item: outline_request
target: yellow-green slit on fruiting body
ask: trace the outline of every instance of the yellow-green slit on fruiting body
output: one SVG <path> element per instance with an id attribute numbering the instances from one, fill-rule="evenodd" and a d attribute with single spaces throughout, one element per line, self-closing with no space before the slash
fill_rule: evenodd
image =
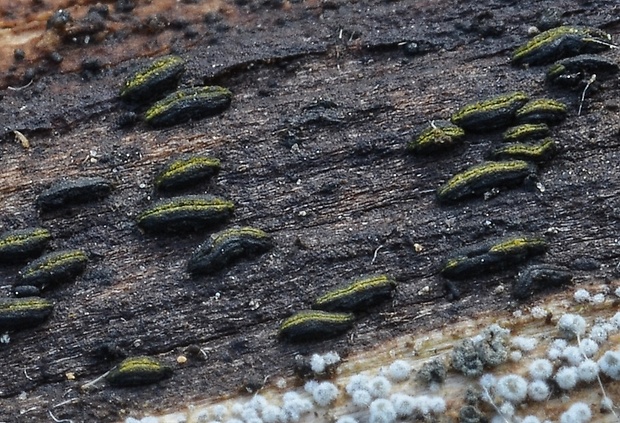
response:
<path id="1" fill-rule="evenodd" d="M 188 271 L 193 274 L 206 274 L 215 272 L 244 257 L 255 257 L 268 251 L 274 246 L 271 237 L 265 232 L 259 229 L 251 227 L 241 227 L 228 229 L 214 234 L 203 244 L 196 249 L 192 255 L 188 263 Z"/>
<path id="2" fill-rule="evenodd" d="M 584 53 L 596 53 L 610 48 L 611 36 L 603 31 L 596 28 L 584 27 L 561 26 L 542 32 L 534 37 L 524 45 L 516 49 L 511 60 L 513 64 L 520 64 L 539 65 L 551 63 L 559 59 L 578 55 Z"/>
<path id="3" fill-rule="evenodd" d="M 359 311 L 390 298 L 393 292 L 396 287 L 396 283 L 386 275 L 380 275 L 372 277 L 356 280 L 341 288 L 329 292 L 316 299 L 312 306 L 313 309 L 318 309 L 326 311 Z"/>
<path id="4" fill-rule="evenodd" d="M 217 86 L 207 86 L 205 87 L 199 87 L 182 89 L 170 94 L 161 100 L 152 105 L 145 113 L 145 121 L 151 125 L 159 127 L 168 126 L 185 122 L 191 119 L 200 119 L 220 113 L 230 106 L 232 94 L 228 89 Z"/>
<path id="5" fill-rule="evenodd" d="M 219 172 L 221 164 L 219 159 L 202 156 L 192 156 L 175 160 L 167 165 L 155 178 L 155 185 L 159 191 L 170 191 L 183 189 L 207 180 Z"/>
<path id="6" fill-rule="evenodd" d="M 486 162 L 472 167 L 456 175 L 438 189 L 437 194 L 438 200 L 442 202 L 458 201 L 466 197 L 483 193 L 490 188 L 520 184 L 528 176 L 534 173 L 535 169 L 532 165 L 527 162 L 520 160 L 510 160 L 512 161 Z"/>
<path id="7" fill-rule="evenodd" d="M 530 162 L 541 163 L 549 160 L 556 154 L 557 150 L 555 141 L 551 138 L 547 138 L 538 144 L 529 144 L 517 143 L 503 146 L 492 151 L 489 158 L 495 160 L 522 160 Z"/>
<path id="8" fill-rule="evenodd" d="M 153 62 L 130 75 L 124 83 L 119 95 L 122 99 L 136 101 L 149 99 L 160 96 L 165 91 L 176 88 L 179 80 L 185 69 L 185 61 L 178 56 L 170 55 L 154 60 Z"/>
<path id="9" fill-rule="evenodd" d="M 53 310 L 53 303 L 42 298 L 34 297 L 29 297 L 25 298 L 0 298 L 0 331 L 12 330 L 16 330 L 34 327 L 44 322 Z"/>
<path id="10" fill-rule="evenodd" d="M 556 124 L 560 122 L 566 118 L 567 108 L 565 104 L 556 100 L 543 98 L 530 101 L 516 112 L 516 119 L 519 124 L 535 124 L 539 123 Z"/>
<path id="11" fill-rule="evenodd" d="M 82 177 L 77 179 L 67 180 L 63 180 L 55 183 L 49 188 L 43 191 L 37 198 L 37 205 L 42 211 L 46 211 L 72 204 L 78 204 L 98 200 L 109 195 L 112 189 L 112 184 L 107 180 L 100 177 Z"/>
<path id="12" fill-rule="evenodd" d="M 508 126 L 514 120 L 514 116 L 517 110 L 523 106 L 529 99 L 526 93 L 520 92 L 512 92 L 479 102 L 467 105 L 462 108 L 452 116 L 451 121 L 456 125 L 470 131 L 481 132 L 492 130 Z"/>
<path id="13" fill-rule="evenodd" d="M 465 135 L 464 129 L 445 121 L 431 122 L 431 126 L 420 133 L 418 137 L 407 145 L 407 149 L 415 153 L 423 154 L 447 150 L 458 144 Z"/>
<path id="14" fill-rule="evenodd" d="M 524 261 L 531 256 L 544 253 L 547 249 L 547 243 L 543 238 L 524 236 L 518 236 L 499 240 L 486 241 L 463 248 L 458 251 L 444 262 L 441 269 L 441 274 L 445 277 L 451 279 L 460 279 L 490 271 L 496 271 Z"/>
<path id="15" fill-rule="evenodd" d="M 146 210 L 138 216 L 137 221 L 139 227 L 148 232 L 162 232 L 189 231 L 211 226 L 222 222 L 226 220 L 232 215 L 234 208 L 234 204 L 227 200 L 212 196 L 189 195 L 176 197 L 159 201 L 150 208 Z"/>
<path id="16" fill-rule="evenodd" d="M 6 232 L 0 236 L 0 262 L 5 263 L 12 263 L 21 262 L 29 258 L 35 257 L 41 254 L 48 244 L 51 239 L 51 233 L 46 229 L 37 227 Z"/>
<path id="17" fill-rule="evenodd" d="M 136 386 L 154 383 L 171 376 L 172 372 L 172 368 L 162 365 L 158 360 L 145 356 L 129 357 L 124 360 L 107 374 L 106 379 L 111 385 L 123 387 L 126 386 Z"/>
<path id="18" fill-rule="evenodd" d="M 77 276 L 83 272 L 88 261 L 87 255 L 82 250 L 65 250 L 50 253 L 32 262 L 22 269 L 19 273 L 17 285 L 31 285 L 42 289 L 54 284 L 71 281 Z"/>
<path id="19" fill-rule="evenodd" d="M 614 60 L 599 55 L 585 54 L 561 60 L 555 63 L 548 69 L 546 78 L 548 82 L 555 84 L 566 86 L 576 86 L 589 76 L 596 74 L 597 81 L 619 72 L 619 66 Z"/>
<path id="20" fill-rule="evenodd" d="M 342 334 L 352 327 L 354 320 L 354 315 L 350 313 L 330 312 L 318 310 L 305 310 L 297 313 L 284 320 L 280 326 L 279 335 L 292 341 L 307 341 L 330 338 Z"/>
<path id="21" fill-rule="evenodd" d="M 538 124 L 525 124 L 512 127 L 507 129 L 502 135 L 503 142 L 519 142 L 531 139 L 538 139 L 546 137 L 550 134 L 550 130 L 547 124 L 543 123 Z"/>

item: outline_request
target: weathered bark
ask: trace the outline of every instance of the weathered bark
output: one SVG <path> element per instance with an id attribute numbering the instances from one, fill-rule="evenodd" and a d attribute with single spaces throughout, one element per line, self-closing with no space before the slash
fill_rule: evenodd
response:
<path id="1" fill-rule="evenodd" d="M 402 333 L 423 330 L 488 309 L 513 307 L 509 288 L 517 268 L 458 284 L 462 298 L 451 302 L 437 267 L 457 247 L 492 237 L 521 233 L 547 236 L 551 248 L 540 261 L 568 266 L 586 256 L 601 265 L 598 271 L 576 271 L 578 283 L 613 277 L 617 260 L 618 173 L 620 129 L 617 76 L 588 90 L 582 116 L 576 116 L 581 92 L 551 89 L 543 83 L 545 67 L 515 68 L 508 63 L 509 52 L 526 40 L 528 26 L 541 24 L 549 6 L 505 1 L 459 2 L 296 2 L 272 9 L 272 4 L 227 5 L 219 22 L 233 25 L 205 35 L 201 15 L 190 22 L 200 30 L 194 43 L 170 42 L 189 63 L 182 85 L 218 83 L 234 92 L 233 106 L 219 116 L 155 131 L 142 123 L 121 129 L 116 122 L 129 108 L 117 98 L 121 81 L 141 60 L 107 67 L 85 78 L 78 72 L 44 74 L 25 89 L 3 91 L 0 114 L 3 127 L 1 194 L 3 230 L 42 224 L 54 234 L 52 249 L 83 248 L 92 258 L 83 277 L 43 294 L 57 303 L 51 319 L 39 328 L 12 333 L 10 344 L 0 346 L 0 421 L 48 421 L 48 409 L 58 418 L 106 422 L 203 398 L 259 386 L 270 375 L 291 373 L 294 354 L 335 348 L 341 352 L 361 349 Z M 538 172 L 539 187 L 504 190 L 490 199 L 477 198 L 449 206 L 437 204 L 434 190 L 455 173 L 481 161 L 491 146 L 499 144 L 499 134 L 468 136 L 463 146 L 441 155 L 417 158 L 406 153 L 405 144 L 431 120 L 446 119 L 462 105 L 519 88 L 534 97 L 550 96 L 568 103 L 569 119 L 551 130 L 562 151 Z M 253 225 L 273 234 L 277 248 L 255 260 L 242 262 L 214 276 L 191 279 L 185 270 L 187 258 L 209 232 L 175 236 L 145 236 L 135 225 L 135 216 L 157 198 L 151 184 L 158 167 L 184 152 L 208 154 L 222 159 L 222 172 L 203 190 L 235 201 L 235 217 L 226 225 Z M 343 280 L 374 273 L 390 273 L 399 283 L 394 301 L 360 318 L 352 335 L 318 343 L 290 345 L 276 339 L 279 322 Z M 126 355 L 155 355 L 175 368 L 172 378 L 153 386 L 127 389 L 108 388 L 81 392 L 80 386 L 109 370 Z M 41 215 L 34 205 L 37 194 L 63 176 L 96 176 L 112 179 L 115 191 L 105 200 Z M 615 2 L 554 2 L 559 21 L 600 27 L 615 35 L 620 29 Z M 1 267 L 5 297 L 20 266 Z M 32 147 L 25 149 L 14 140 L 12 129 L 25 133 Z M 66 55 L 90 55 L 90 46 L 67 49 Z M 416 55 L 406 54 L 407 42 L 422 47 Z M 182 353 L 190 359 L 182 366 L 174 360 Z M 123 42 L 109 39 L 110 46 L 122 50 Z M 606 55 L 618 58 L 617 49 Z"/>

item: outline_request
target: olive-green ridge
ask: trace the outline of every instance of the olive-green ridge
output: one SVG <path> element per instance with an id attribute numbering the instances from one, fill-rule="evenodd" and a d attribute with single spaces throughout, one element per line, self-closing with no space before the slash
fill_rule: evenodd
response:
<path id="1" fill-rule="evenodd" d="M 26 310 L 36 310 L 49 308 L 54 305 L 46 299 L 38 298 L 29 298 L 21 299 L 18 301 L 4 302 L 0 302 L 0 313 L 5 312 L 12 312 Z"/>
<path id="2" fill-rule="evenodd" d="M 137 73 L 125 82 L 120 94 L 122 97 L 128 94 L 131 90 L 141 86 L 150 79 L 157 77 L 167 70 L 184 64 L 184 60 L 177 56 L 167 56 L 157 60 L 147 68 Z"/>
<path id="3" fill-rule="evenodd" d="M 268 234 L 262 230 L 256 228 L 250 227 L 244 227 L 240 228 L 233 228 L 225 230 L 217 234 L 217 235 L 212 241 L 212 245 L 215 249 L 219 245 L 225 243 L 229 239 L 235 237 L 249 237 L 262 239 L 263 238 L 269 238 Z"/>
<path id="4" fill-rule="evenodd" d="M 524 124 L 512 127 L 508 129 L 503 133 L 502 137 L 504 141 L 517 141 L 529 138 L 533 138 L 542 137 L 549 135 L 550 131 L 548 125 L 544 123 L 540 123 L 538 124 Z"/>
<path id="5" fill-rule="evenodd" d="M 145 112 L 145 119 L 147 122 L 164 113 L 173 107 L 178 103 L 186 99 L 197 100 L 208 100 L 220 97 L 231 98 L 232 94 L 229 89 L 217 86 L 207 86 L 194 89 L 186 89 L 177 91 L 169 95 L 163 99 L 157 102 Z"/>
<path id="6" fill-rule="evenodd" d="M 323 303 L 339 299 L 348 295 L 368 289 L 380 286 L 392 285 L 395 283 L 385 275 L 381 275 L 379 276 L 356 281 L 345 287 L 328 293 L 320 297 L 315 301 L 315 305 L 319 305 Z"/>
<path id="7" fill-rule="evenodd" d="M 354 314 L 350 313 L 329 312 L 321 311 L 315 311 L 305 310 L 307 311 L 302 311 L 286 319 L 280 326 L 280 331 L 285 330 L 307 322 L 341 323 L 349 323 L 354 321 Z"/>
<path id="8" fill-rule="evenodd" d="M 530 98 L 523 92 L 518 91 L 471 104 L 465 106 L 453 115 L 451 121 L 457 125 L 463 120 L 472 115 L 481 113 L 497 111 L 509 107 L 517 102 L 522 102 L 526 101 Z"/>
<path id="9" fill-rule="evenodd" d="M 489 162 L 474 166 L 463 172 L 456 175 L 452 178 L 443 186 L 438 190 L 438 194 L 440 197 L 446 193 L 460 186 L 466 185 L 472 181 L 491 174 L 510 172 L 529 169 L 530 165 L 526 162 L 521 160 L 512 160 L 514 161 L 496 162 Z"/>
<path id="10" fill-rule="evenodd" d="M 10 245 L 21 245 L 25 243 L 34 239 L 47 238 L 52 238 L 50 233 L 47 229 L 41 228 L 35 230 L 31 232 L 13 235 L 9 236 L 5 238 L 0 237 L 0 248 Z"/>
<path id="11" fill-rule="evenodd" d="M 171 178 L 189 171 L 195 168 L 207 167 L 219 169 L 221 164 L 219 159 L 204 157 L 200 156 L 198 157 L 193 157 L 186 159 L 177 160 L 170 165 L 156 178 L 155 183 L 158 185 L 167 178 Z"/>
<path id="12" fill-rule="evenodd" d="M 152 209 L 147 210 L 141 214 L 138 218 L 140 220 L 150 216 L 156 216 L 170 211 L 181 210 L 200 210 L 204 209 L 225 210 L 232 210 L 234 207 L 234 203 L 217 198 L 206 200 L 208 199 L 193 198 L 195 199 L 185 199 L 174 202 L 174 201 L 161 205 Z"/>
<path id="13" fill-rule="evenodd" d="M 543 239 L 539 238 L 525 237 L 518 237 L 516 238 L 510 239 L 492 246 L 489 250 L 489 253 L 514 254 L 527 250 L 531 248 L 547 248 L 547 242 Z"/>
<path id="14" fill-rule="evenodd" d="M 50 270 L 57 266 L 65 263 L 74 261 L 79 260 L 88 260 L 87 255 L 83 251 L 79 250 L 73 250 L 48 258 L 50 259 L 43 262 L 40 265 L 30 269 L 22 276 L 26 277 L 40 271 L 45 271 Z"/>

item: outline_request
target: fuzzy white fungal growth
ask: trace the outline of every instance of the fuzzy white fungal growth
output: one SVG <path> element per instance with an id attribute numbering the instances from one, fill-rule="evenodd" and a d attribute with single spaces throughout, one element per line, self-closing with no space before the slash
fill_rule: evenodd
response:
<path id="1" fill-rule="evenodd" d="M 586 382 L 592 382 L 597 379 L 599 371 L 599 367 L 597 363 L 590 359 L 587 359 L 580 363 L 577 369 L 577 373 L 579 380 Z"/>
<path id="2" fill-rule="evenodd" d="M 371 379 L 368 383 L 368 392 L 375 398 L 385 398 L 389 395 L 391 388 L 391 384 L 388 379 L 382 376 L 376 376 Z"/>
<path id="3" fill-rule="evenodd" d="M 601 400 L 600 407 L 601 411 L 610 412 L 613 410 L 613 406 L 614 406 L 613 402 L 609 397 L 605 397 Z"/>
<path id="4" fill-rule="evenodd" d="M 219 404 L 217 404 L 211 409 L 211 413 L 216 420 L 223 420 L 224 417 L 227 412 L 227 407 L 223 405 Z"/>
<path id="5" fill-rule="evenodd" d="M 310 365 L 312 372 L 313 372 L 317 374 L 321 374 L 325 372 L 326 366 L 327 365 L 324 358 L 321 355 L 317 354 L 313 354 L 310 360 Z"/>
<path id="6" fill-rule="evenodd" d="M 515 408 L 513 404 L 509 402 L 505 402 L 499 406 L 499 411 L 503 417 L 513 417 L 515 414 Z"/>
<path id="7" fill-rule="evenodd" d="M 351 394 L 353 404 L 359 407 L 368 407 L 372 401 L 372 397 L 370 393 L 368 391 L 361 389 L 354 391 L 352 395 Z"/>
<path id="8" fill-rule="evenodd" d="M 391 402 L 386 399 L 381 398 L 373 401 L 369 407 L 370 413 L 369 423 L 391 423 L 395 422 L 397 416 L 393 406 Z"/>
<path id="9" fill-rule="evenodd" d="M 558 320 L 558 328 L 563 337 L 567 339 L 572 339 L 583 336 L 585 334 L 586 326 L 587 326 L 585 320 L 582 316 L 575 314 L 565 314 Z"/>
<path id="10" fill-rule="evenodd" d="M 268 402 L 264 396 L 257 394 L 248 402 L 248 406 L 259 412 L 267 405 L 268 405 Z"/>
<path id="11" fill-rule="evenodd" d="M 614 294 L 618 297 L 620 297 L 620 286 L 616 288 L 614 292 Z"/>
<path id="12" fill-rule="evenodd" d="M 585 423 L 590 421 L 592 416 L 591 412 L 587 404 L 580 402 L 576 402 L 565 412 L 561 416 L 560 423 Z"/>
<path id="13" fill-rule="evenodd" d="M 544 401 L 549 397 L 550 391 L 548 384 L 542 380 L 536 380 L 528 384 L 527 393 L 529 398 L 535 401 L 539 402 Z"/>
<path id="14" fill-rule="evenodd" d="M 599 345 L 607 341 L 608 335 L 608 330 L 602 325 L 598 324 L 591 327 L 590 331 L 589 338 L 596 342 Z"/>
<path id="15" fill-rule="evenodd" d="M 531 415 L 524 417 L 521 421 L 521 423 L 540 423 L 540 420 L 536 417 L 532 415 Z"/>
<path id="16" fill-rule="evenodd" d="M 342 416 L 335 422 L 338 423 L 358 423 L 357 419 L 353 418 L 355 417 L 350 416 L 346 415 L 348 416 Z"/>
<path id="17" fill-rule="evenodd" d="M 445 400 L 440 397 L 434 396 L 432 397 L 428 397 L 428 405 L 431 413 L 437 414 L 441 414 L 445 413 L 447 409 L 447 405 Z"/>
<path id="18" fill-rule="evenodd" d="M 599 349 L 598 345 L 595 341 L 590 338 L 586 338 L 582 340 L 581 341 L 579 347 L 580 350 L 582 354 L 589 358 L 593 357 L 598 351 Z"/>
<path id="19" fill-rule="evenodd" d="M 518 336 L 513 338 L 512 338 L 511 342 L 514 347 L 524 352 L 529 352 L 535 349 L 538 344 L 538 342 L 535 338 Z"/>
<path id="20" fill-rule="evenodd" d="M 570 390 L 574 388 L 578 380 L 578 376 L 576 367 L 561 367 L 557 372 L 554 379 L 560 388 L 564 390 Z"/>
<path id="21" fill-rule="evenodd" d="M 323 355 L 323 358 L 326 364 L 326 365 L 331 366 L 336 364 L 340 362 L 341 358 L 338 353 L 334 351 L 330 351 Z"/>
<path id="22" fill-rule="evenodd" d="M 546 318 L 547 314 L 547 311 L 543 308 L 539 306 L 535 306 L 530 311 L 532 316 L 536 319 L 541 319 Z"/>
<path id="23" fill-rule="evenodd" d="M 356 374 L 350 378 L 349 382 L 346 387 L 346 392 L 351 396 L 355 391 L 359 390 L 363 390 L 368 391 L 368 387 L 369 377 L 365 375 L 361 374 Z"/>
<path id="24" fill-rule="evenodd" d="M 315 380 L 310 380 L 304 384 L 304 390 L 311 395 L 318 386 L 319 384 L 320 383 Z"/>
<path id="25" fill-rule="evenodd" d="M 606 375 L 615 380 L 620 380 L 620 352 L 616 351 L 606 351 L 604 355 L 598 360 L 598 365 L 602 373 Z"/>
<path id="26" fill-rule="evenodd" d="M 488 373 L 483 375 L 480 379 L 479 383 L 485 390 L 490 391 L 494 388 L 497 382 L 497 381 L 496 377 L 492 374 Z"/>
<path id="27" fill-rule="evenodd" d="M 532 379 L 537 380 L 545 380 L 551 377 L 553 370 L 553 364 L 548 360 L 543 358 L 534 360 L 530 364 L 529 369 L 529 373 Z"/>
<path id="28" fill-rule="evenodd" d="M 509 356 L 510 360 L 513 362 L 520 362 L 523 357 L 523 355 L 521 351 L 512 351 Z"/>
<path id="29" fill-rule="evenodd" d="M 284 413 L 281 408 L 274 405 L 266 405 L 261 412 L 261 416 L 264 422 L 265 423 L 278 423 L 284 421 L 285 417 Z"/>
<path id="30" fill-rule="evenodd" d="M 395 382 L 402 382 L 408 380 L 410 376 L 411 372 L 411 365 L 407 362 L 403 360 L 396 360 L 390 365 L 388 370 L 388 374 L 391 380 Z"/>
<path id="31" fill-rule="evenodd" d="M 581 350 L 576 346 L 567 346 L 562 353 L 562 358 L 567 361 L 570 365 L 575 366 L 579 365 L 584 359 Z"/>
<path id="32" fill-rule="evenodd" d="M 610 323 L 614 325 L 617 329 L 620 329 L 620 312 L 618 312 L 611 318 L 610 319 Z"/>
<path id="33" fill-rule="evenodd" d="M 590 300 L 592 304 L 602 304 L 605 300 L 605 294 L 601 293 L 595 294 L 597 295 L 592 296 L 591 300 Z"/>
<path id="34" fill-rule="evenodd" d="M 550 360 L 554 361 L 560 359 L 562 355 L 562 353 L 567 346 L 567 342 L 563 339 L 557 339 L 552 342 L 552 343 L 548 350 L 547 355 Z"/>
<path id="35" fill-rule="evenodd" d="M 322 407 L 326 407 L 330 404 L 338 397 L 339 391 L 337 387 L 333 383 L 329 382 L 322 382 L 313 390 L 312 395 L 314 400 L 318 405 Z"/>
<path id="36" fill-rule="evenodd" d="M 390 400 L 393 405 L 397 415 L 402 418 L 405 418 L 411 416 L 415 410 L 416 404 L 413 397 L 402 393 L 397 393 L 390 396 Z"/>
<path id="37" fill-rule="evenodd" d="M 523 377 L 514 374 L 510 374 L 500 378 L 497 382 L 496 387 L 496 393 L 507 401 L 509 401 L 515 404 L 519 404 L 525 400 L 527 393 L 527 382 Z"/>
<path id="38" fill-rule="evenodd" d="M 582 288 L 583 289 L 578 289 L 574 294 L 573 299 L 578 303 L 585 303 L 589 301 L 590 299 L 590 293 L 586 290 Z"/>

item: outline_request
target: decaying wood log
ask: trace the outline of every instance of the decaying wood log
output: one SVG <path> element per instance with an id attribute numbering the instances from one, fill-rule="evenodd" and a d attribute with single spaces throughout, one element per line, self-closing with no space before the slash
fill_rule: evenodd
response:
<path id="1" fill-rule="evenodd" d="M 130 8 L 125 0 L 103 6 L 88 2 L 54 5 L 49 2 L 23 2 L 18 6 L 0 6 L 4 28 L 2 93 L 0 98 L 1 230 L 43 226 L 54 236 L 48 250 L 83 249 L 90 258 L 85 274 L 42 294 L 56 304 L 51 318 L 42 326 L 9 334 L 10 342 L 0 345 L 0 421 L 48 421 L 50 409 L 59 420 L 111 422 L 148 412 L 160 412 L 184 402 L 258 388 L 273 374 L 291 375 L 295 355 L 335 349 L 342 355 L 363 350 L 402 334 L 430 330 L 480 312 L 517 308 L 510 287 L 518 266 L 447 286 L 438 271 L 443 260 L 456 249 L 485 239 L 530 233 L 547 239 L 550 249 L 536 261 L 572 268 L 577 285 L 599 284 L 617 277 L 618 157 L 620 130 L 617 76 L 595 82 L 586 93 L 582 113 L 578 115 L 582 91 L 557 89 L 544 84 L 545 67 L 516 68 L 509 63 L 512 50 L 527 41 L 529 27 L 545 28 L 565 23 L 603 28 L 616 39 L 620 28 L 615 1 L 558 1 L 552 7 L 497 0 L 469 3 L 453 1 L 329 2 L 160 2 Z M 447 119 L 463 105 L 513 90 L 525 91 L 531 98 L 552 97 L 568 104 L 568 119 L 551 129 L 560 153 L 522 187 L 493 189 L 483 196 L 448 205 L 437 203 L 434 191 L 458 172 L 481 162 L 492 147 L 500 144 L 501 133 L 469 134 L 461 146 L 438 155 L 418 156 L 406 152 L 406 144 L 434 120 Z M 221 173 L 192 193 L 209 193 L 235 202 L 234 217 L 224 224 L 188 234 L 144 234 L 136 227 L 136 216 L 160 198 L 152 180 L 165 163 L 188 152 L 220 158 Z M 171 52 L 181 55 L 188 64 L 180 86 L 221 85 L 233 91 L 232 106 L 220 115 L 156 130 L 139 120 L 146 107 L 121 101 L 118 96 L 124 78 L 152 57 Z M 294 312 L 309 307 L 315 298 L 349 278 L 387 273 L 399 284 L 394 299 L 357 320 L 353 334 L 317 343 L 287 344 L 276 338 L 279 323 Z M 259 227 L 274 236 L 275 248 L 258 259 L 241 262 L 212 276 L 191 277 L 185 269 L 191 252 L 213 232 L 234 225 Z M 155 385 L 133 388 L 79 389 L 128 356 L 153 355 L 174 368 L 172 377 Z M 113 192 L 104 199 L 43 212 L 36 207 L 36 197 L 61 178 L 103 177 L 112 182 Z M 23 263 L 0 267 L 3 296 L 12 296 L 12 283 Z M 71 12 L 74 20 L 45 30 L 47 20 L 62 6 Z M 602 54 L 618 62 L 617 48 Z"/>

